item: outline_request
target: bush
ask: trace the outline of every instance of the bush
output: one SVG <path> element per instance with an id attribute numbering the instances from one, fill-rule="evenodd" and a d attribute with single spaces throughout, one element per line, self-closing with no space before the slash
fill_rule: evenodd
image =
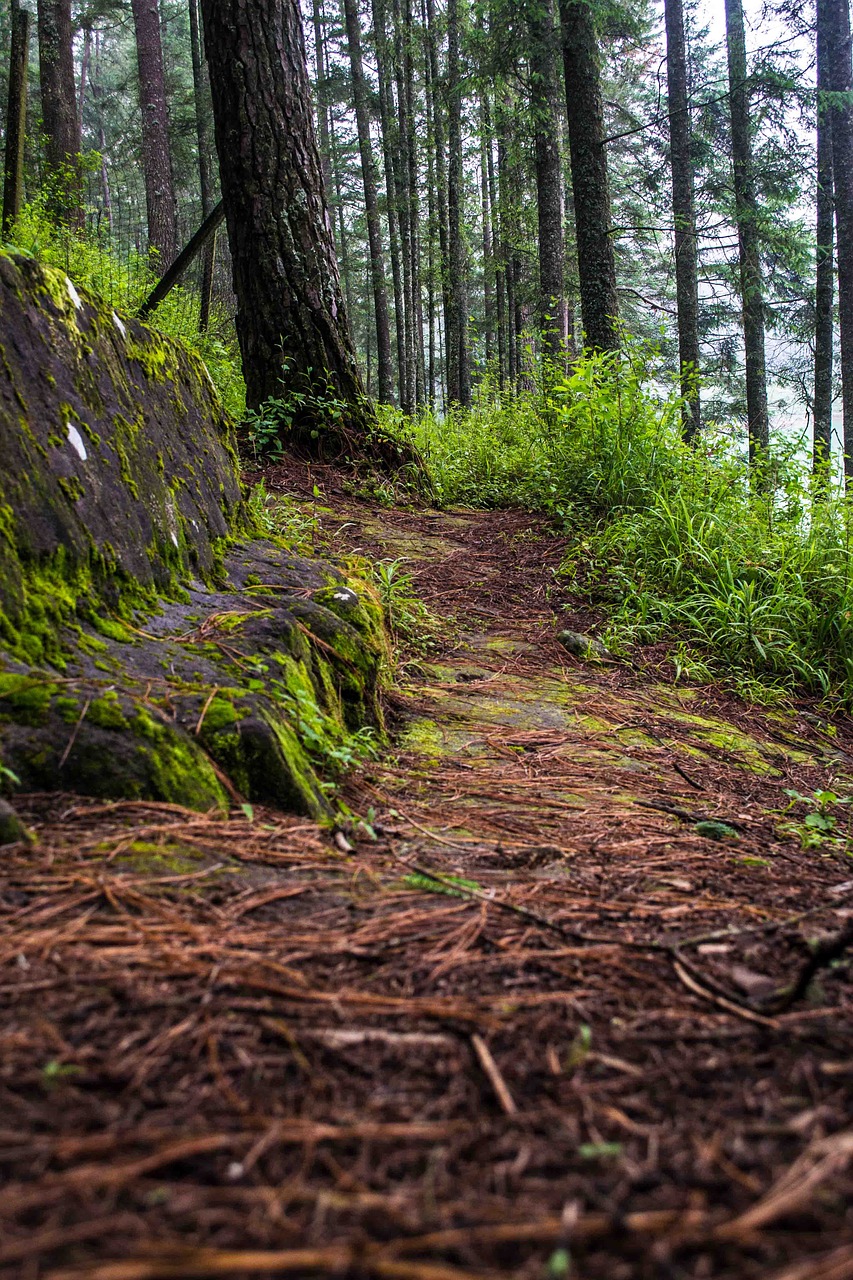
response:
<path id="1" fill-rule="evenodd" d="M 750 477 L 742 431 L 709 424 L 693 450 L 682 442 L 680 427 L 682 400 L 660 368 L 653 348 L 629 343 L 625 352 L 583 356 L 568 372 L 546 367 L 532 391 L 500 395 L 487 384 L 469 414 L 455 411 L 442 420 L 429 412 L 409 425 L 398 419 L 397 429 L 409 431 L 426 459 L 440 500 L 486 506 L 515 505 L 544 511 L 576 535 L 562 570 L 578 589 L 609 608 L 609 645 L 671 641 L 680 667 L 732 678 L 750 696 L 771 697 L 774 692 L 798 687 L 853 703 L 853 592 L 851 584 L 851 505 L 831 482 L 817 488 L 796 453 L 780 439 Z"/>

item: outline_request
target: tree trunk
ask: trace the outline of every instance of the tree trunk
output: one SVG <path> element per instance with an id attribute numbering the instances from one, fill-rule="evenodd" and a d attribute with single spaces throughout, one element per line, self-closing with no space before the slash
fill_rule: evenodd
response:
<path id="1" fill-rule="evenodd" d="M 485 360 L 487 371 L 493 372 L 495 325 L 495 271 L 493 245 L 492 210 L 489 179 L 492 162 L 491 151 L 493 143 L 490 130 L 487 126 L 488 108 L 483 93 L 480 103 L 480 175 L 482 231 L 483 274 Z"/>
<path id="2" fill-rule="evenodd" d="M 405 331 L 405 319 L 399 227 L 395 179 L 394 154 L 396 143 L 396 124 L 389 75 L 389 57 L 384 0 L 373 0 L 372 8 L 379 94 L 379 101 L 390 252 L 394 300 L 396 349 L 398 377 L 398 391 L 401 405 L 408 403 L 404 385 L 406 372 Z"/>
<path id="3" fill-rule="evenodd" d="M 448 215 L 447 159 L 446 155 L 444 109 L 442 83 L 439 71 L 438 48 L 434 0 L 426 0 L 428 32 L 428 52 L 433 99 L 434 141 L 436 188 L 443 323 L 442 327 L 443 339 L 441 346 L 444 358 L 444 373 L 443 382 L 445 407 L 449 399 L 448 382 L 451 359 L 450 345 L 451 337 L 451 315 L 452 303 L 450 287 L 450 267 Z"/>
<path id="4" fill-rule="evenodd" d="M 448 0 L 447 13 L 448 35 L 448 227 L 451 307 L 450 362 L 448 373 L 448 400 L 467 408 L 471 402 L 471 388 L 468 340 L 468 309 L 467 266 L 462 224 L 464 202 L 461 117 L 462 107 L 459 36 L 459 0 Z"/>
<path id="5" fill-rule="evenodd" d="M 272 396 L 286 401 L 288 420 L 281 423 L 289 442 L 316 456 L 328 450 L 365 452 L 373 418 L 366 401 L 347 324 L 312 114 L 301 19 L 296 0 L 202 0 L 207 52 L 210 66 L 216 139 L 238 304 L 237 323 L 249 407 L 257 409 Z"/>
<path id="6" fill-rule="evenodd" d="M 544 354 L 556 359 L 564 349 L 566 338 L 566 308 L 564 292 L 564 262 L 562 178 L 558 128 L 557 38 L 550 0 L 534 10 L 530 18 L 531 55 L 530 59 L 531 109 L 533 119 L 538 228 L 539 280 L 539 321 Z"/>
<path id="7" fill-rule="evenodd" d="M 145 183 L 149 247 L 158 254 L 158 267 L 163 271 L 175 257 L 177 234 L 176 222 L 177 210 L 169 142 L 168 120 L 158 0 L 131 0 L 136 37 L 142 129 L 142 163 Z"/>
<path id="8" fill-rule="evenodd" d="M 46 145 L 46 160 L 54 185 L 49 205 L 57 219 L 74 225 L 83 226 L 82 187 L 79 170 L 81 139 L 73 63 L 73 31 L 71 13 L 71 0 L 38 0 L 37 15 L 42 116 Z"/>
<path id="9" fill-rule="evenodd" d="M 94 66 L 91 82 L 93 99 L 97 118 L 98 148 L 101 156 L 100 165 L 101 189 L 104 213 L 111 234 L 113 227 L 112 201 L 106 159 L 106 140 L 103 107 L 103 89 L 100 76 L 100 32 L 95 32 L 95 47 Z"/>
<path id="10" fill-rule="evenodd" d="M 833 315 L 834 295 L 833 227 L 834 214 L 833 195 L 832 123 L 829 104 L 826 95 L 829 88 L 828 9 L 827 0 L 817 0 L 817 189 L 814 398 L 814 470 L 816 474 L 825 471 L 831 456 L 832 434 Z"/>
<path id="11" fill-rule="evenodd" d="M 393 374 L 391 361 L 390 330 L 381 226 L 377 193 L 377 179 L 370 128 L 368 88 L 363 69 L 359 20 L 356 0 L 343 0 L 343 4 L 351 71 L 351 80 L 356 119 L 364 192 L 377 346 L 378 384 L 378 399 L 384 403 L 391 403 L 393 398 Z"/>
<path id="12" fill-rule="evenodd" d="M 408 414 L 416 407 L 416 381 L 414 347 L 414 230 L 411 215 L 410 175 L 409 154 L 410 132 L 408 127 L 407 98 L 405 89 L 404 38 L 400 0 L 393 0 L 394 60 L 397 100 L 397 117 L 395 129 L 396 145 L 394 149 L 396 202 L 400 230 L 404 301 L 404 336 L 405 370 L 401 385 L 405 390 L 405 399 L 401 391 L 401 403 Z"/>
<path id="13" fill-rule="evenodd" d="M 12 24 L 6 125 L 4 190 L 2 220 L 2 237 L 6 239 L 21 210 L 24 180 L 24 158 L 28 88 L 29 13 L 14 0 L 12 12 Z"/>
<path id="14" fill-rule="evenodd" d="M 582 0 L 560 0 L 568 125 L 582 317 L 586 345 L 594 349 L 609 350 L 618 347 L 618 300 L 616 288 L 615 261 L 611 233 L 611 213 L 598 49 L 591 8 Z"/>
<path id="15" fill-rule="evenodd" d="M 423 330 L 423 315 L 418 151 L 418 138 L 415 115 L 412 0 L 405 0 L 404 21 L 404 75 L 403 82 L 406 110 L 409 216 L 411 230 L 412 278 L 412 340 L 416 406 L 423 404 L 425 381 Z"/>
<path id="16" fill-rule="evenodd" d="M 199 179 L 203 221 L 207 219 L 214 205 L 214 199 L 211 163 L 209 85 L 206 62 L 201 45 L 199 23 L 198 0 L 189 0 L 189 11 L 197 145 L 198 153 Z M 208 326 L 211 306 L 216 245 L 215 231 L 203 250 L 200 298 L 199 331 L 204 333 Z"/>
<path id="17" fill-rule="evenodd" d="M 328 80 L 326 68 L 326 49 L 323 22 L 322 0 L 312 0 L 312 16 L 315 45 L 315 70 L 316 100 L 320 156 L 327 200 L 331 205 L 333 184 L 330 138 L 328 97 Z"/>
<path id="18" fill-rule="evenodd" d="M 750 463 L 769 445 L 769 426 L 765 365 L 764 308 L 759 250 L 758 208 L 755 190 L 749 112 L 749 96 L 742 0 L 725 0 L 726 25 L 735 202 L 739 241 L 740 271 L 745 350 L 747 410 Z"/>
<path id="19" fill-rule="evenodd" d="M 681 391 L 685 403 L 682 414 L 682 428 L 685 438 L 690 441 L 699 430 L 701 409 L 697 379 L 699 371 L 698 292 L 698 274 L 690 116 L 682 0 L 665 0 L 668 101 L 673 208 L 677 314 Z"/>
<path id="20" fill-rule="evenodd" d="M 849 9 L 847 0 L 827 0 L 828 33 L 827 46 L 831 100 L 833 177 L 834 187 L 838 278 L 838 303 L 840 326 L 840 363 L 841 367 L 845 474 L 848 484 L 853 476 L 853 93 L 851 89 L 851 50 Z"/>

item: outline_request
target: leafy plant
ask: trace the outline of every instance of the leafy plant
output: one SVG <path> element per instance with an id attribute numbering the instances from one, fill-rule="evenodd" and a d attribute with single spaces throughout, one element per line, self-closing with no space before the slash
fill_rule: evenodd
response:
<path id="1" fill-rule="evenodd" d="M 412 437 L 428 464 L 439 501 L 482 506 L 518 506 L 543 512 L 574 535 L 561 572 L 574 591 L 609 611 L 606 645 L 624 653 L 634 644 L 670 643 L 677 679 L 726 679 L 747 699 L 772 703 L 798 687 L 847 705 L 853 704 L 853 501 L 828 479 L 815 488 L 797 444 L 777 438 L 752 474 L 747 465 L 745 433 L 741 426 L 708 422 L 694 449 L 683 443 L 680 426 L 682 399 L 664 360 L 654 346 L 626 339 L 622 352 L 584 354 L 569 369 L 541 366 L 530 389 L 508 393 L 483 380 L 471 412 L 452 411 L 443 420 L 428 412 L 410 422 L 386 410 L 386 424 Z"/>
<path id="2" fill-rule="evenodd" d="M 838 831 L 839 823 L 838 815 L 833 811 L 836 807 L 853 803 L 853 797 L 842 797 L 830 790 L 818 789 L 807 796 L 794 789 L 786 789 L 785 794 L 791 798 L 785 812 L 789 812 L 799 805 L 805 805 L 808 811 L 801 821 L 789 820 L 779 825 L 780 834 L 798 836 L 804 849 L 817 848 L 828 842 L 835 844 L 846 844 L 846 837 Z"/>

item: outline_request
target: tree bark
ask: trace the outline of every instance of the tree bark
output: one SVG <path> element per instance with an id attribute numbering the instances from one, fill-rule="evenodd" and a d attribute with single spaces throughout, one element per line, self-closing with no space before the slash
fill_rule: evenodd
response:
<path id="1" fill-rule="evenodd" d="M 701 409 L 698 384 L 699 364 L 698 295 L 698 271 L 691 133 L 685 39 L 682 0 L 665 0 L 665 15 L 671 174 L 672 180 L 677 316 L 681 391 L 684 401 L 682 428 L 685 439 L 691 441 L 701 427 Z"/>
<path id="2" fill-rule="evenodd" d="M 448 227 L 451 307 L 450 362 L 448 373 L 448 400 L 467 408 L 471 402 L 471 387 L 468 339 L 468 307 L 467 266 L 462 225 L 464 196 L 463 179 L 461 115 L 462 111 L 459 22 L 459 0 L 448 0 L 447 13 L 448 35 Z"/>
<path id="3" fill-rule="evenodd" d="M 544 354 L 555 359 L 564 351 L 567 333 L 564 288 L 564 263 L 562 169 L 559 146 L 558 117 L 557 38 L 550 0 L 533 7 L 529 21 L 531 42 L 530 73 L 531 86 L 530 95 L 533 121 L 538 229 L 539 283 L 539 323 Z"/>
<path id="4" fill-rule="evenodd" d="M 488 109 L 485 100 L 487 94 L 482 94 L 480 101 L 480 176 L 482 231 L 485 361 L 487 370 L 492 371 L 495 342 L 495 273 L 493 244 L 492 211 L 489 176 L 492 163 L 491 151 L 493 144 L 491 130 L 487 127 Z"/>
<path id="5" fill-rule="evenodd" d="M 158 0 L 131 0 L 136 38 L 142 130 L 142 161 L 145 183 L 149 248 L 157 252 L 159 269 L 163 270 L 170 265 L 175 255 L 177 238 L 177 210 L 169 141 L 168 119 Z"/>
<path id="6" fill-rule="evenodd" d="M 834 298 L 833 224 L 834 218 L 832 133 L 831 107 L 826 96 L 829 88 L 828 9 L 827 0 L 817 0 L 817 184 L 814 396 L 813 414 L 814 420 L 813 466 L 816 474 L 825 471 L 831 456 L 832 436 L 833 314 Z"/>
<path id="7" fill-rule="evenodd" d="M 211 81 L 216 139 L 238 304 L 237 323 L 249 407 L 257 409 L 271 397 L 284 399 L 293 422 L 282 422 L 289 443 L 317 456 L 331 449 L 366 452 L 373 419 L 364 393 L 347 324 L 313 120 L 300 12 L 295 0 L 201 0 Z"/>
<path id="8" fill-rule="evenodd" d="M 567 112 L 582 316 L 586 345 L 594 349 L 609 350 L 618 347 L 618 299 L 616 287 L 615 259 L 611 234 L 611 210 L 597 39 L 590 5 L 582 0 L 560 0 Z"/>
<path id="9" fill-rule="evenodd" d="M 197 146 L 198 152 L 199 181 L 203 221 L 207 219 L 214 205 L 211 157 L 209 83 L 206 62 L 200 37 L 198 0 L 189 0 L 189 11 Z M 216 230 L 203 249 L 200 296 L 199 331 L 204 332 L 208 328 L 212 298 L 213 280 L 216 246 Z"/>
<path id="10" fill-rule="evenodd" d="M 71 0 L 38 0 L 37 15 L 42 116 L 45 136 L 47 165 L 55 184 L 49 204 L 56 217 L 72 225 L 83 226 L 82 187 L 79 170 L 81 139 L 73 61 L 73 30 L 71 14 Z"/>
<path id="11" fill-rule="evenodd" d="M 312 16 L 315 45 L 315 70 L 316 102 L 320 153 L 326 196 L 331 205 L 333 197 L 333 189 L 328 100 L 328 81 L 326 67 L 326 49 L 323 22 L 322 0 L 312 0 Z"/>
<path id="12" fill-rule="evenodd" d="M 448 195 L 443 86 L 439 71 L 438 44 L 434 0 L 426 0 L 428 51 L 433 100 L 434 142 L 437 211 L 443 322 L 441 347 L 444 358 L 443 394 L 445 407 L 449 400 L 448 383 L 451 360 L 450 344 L 452 324 L 451 319 L 450 262 L 448 220 Z"/>
<path id="13" fill-rule="evenodd" d="M 759 247 L 758 207 L 755 188 L 750 123 L 749 95 L 742 0 L 725 0 L 728 70 L 736 217 L 738 230 L 745 353 L 749 456 L 751 464 L 769 445 L 769 428 L 765 360 L 764 308 Z"/>
<path id="14" fill-rule="evenodd" d="M 401 405 L 408 403 L 406 388 L 405 316 L 399 226 L 395 177 L 394 152 L 396 145 L 396 125 L 393 100 L 389 76 L 389 57 L 384 0 L 373 0 L 372 9 L 379 95 L 379 102 L 390 253 L 394 302 L 398 392 Z"/>
<path id="15" fill-rule="evenodd" d="M 356 0 L 343 0 L 343 4 L 351 71 L 351 80 L 361 164 L 370 259 L 370 274 L 373 298 L 377 348 L 378 398 L 380 402 L 391 403 L 393 398 L 393 375 L 391 359 L 390 328 L 381 227 L 377 191 L 377 175 L 373 156 L 367 83 L 365 78 L 362 59 L 359 19 Z"/>
<path id="16" fill-rule="evenodd" d="M 840 332 L 840 351 L 844 444 L 844 470 L 848 486 L 853 476 L 853 77 L 851 73 L 851 39 L 848 0 L 827 0 L 827 46 L 831 100 L 833 178 L 834 184 Z"/>
<path id="17" fill-rule="evenodd" d="M 24 158 L 28 88 L 29 13 L 20 7 L 18 0 L 14 0 L 12 12 L 12 25 L 9 67 L 8 100 L 6 123 L 4 188 L 2 219 L 2 235 L 5 240 L 21 212 L 24 180 Z"/>

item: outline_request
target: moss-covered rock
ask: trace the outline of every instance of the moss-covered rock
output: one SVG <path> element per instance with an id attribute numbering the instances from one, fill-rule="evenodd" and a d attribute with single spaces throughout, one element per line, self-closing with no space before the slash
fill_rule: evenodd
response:
<path id="1" fill-rule="evenodd" d="M 32 662 L 55 656 L 57 625 L 84 601 L 110 600 L 116 606 L 124 592 L 136 604 L 145 592 L 166 592 L 189 574 L 211 582 L 220 571 L 223 541 L 245 522 L 231 429 L 201 361 L 178 344 L 130 317 L 119 317 L 105 302 L 73 286 L 66 276 L 23 256 L 0 253 L 0 504 L 0 634 L 6 647 Z"/>
<path id="2" fill-rule="evenodd" d="M 373 589 L 348 579 L 331 565 L 297 556 L 281 542 L 254 540 L 236 466 L 232 429 L 201 362 L 174 342 L 74 287 L 63 274 L 23 257 L 0 253 L 0 598 L 0 750 L 25 787 L 164 800 L 203 809 L 224 807 L 230 797 L 275 803 L 319 816 L 329 812 L 328 782 L 364 744 L 364 726 L 379 723 L 376 686 L 385 640 Z"/>

